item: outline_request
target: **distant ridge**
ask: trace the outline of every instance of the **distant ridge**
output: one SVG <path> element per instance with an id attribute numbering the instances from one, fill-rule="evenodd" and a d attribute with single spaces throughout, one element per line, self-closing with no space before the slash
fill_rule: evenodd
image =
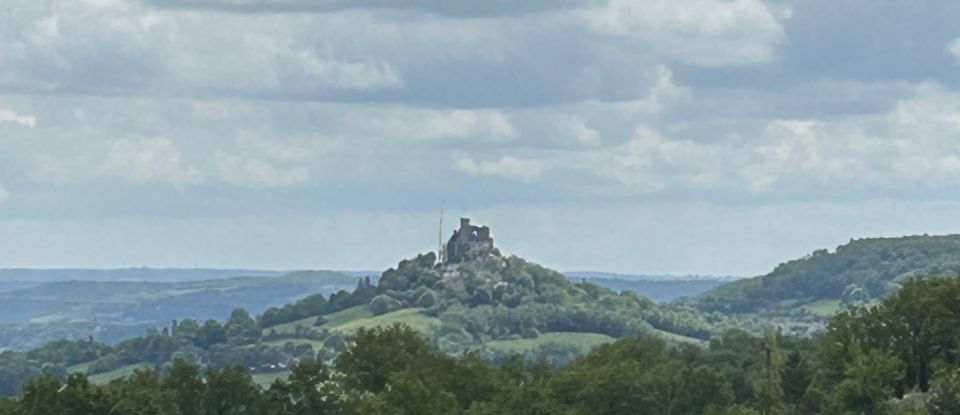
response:
<path id="1" fill-rule="evenodd" d="M 356 287 L 359 278 L 335 271 L 300 271 L 276 276 L 241 276 L 225 278 L 207 278 L 185 281 L 64 280 L 43 282 L 18 282 L 0 281 L 0 348 L 27 349 L 61 338 L 85 338 L 89 336 L 108 343 L 143 334 L 149 327 L 166 325 L 172 320 L 188 318 L 200 320 L 223 318 L 237 308 L 242 308 L 255 315 L 269 308 L 293 302 L 312 294 L 327 295 Z M 219 276 L 205 271 L 202 276 Z M 222 270 L 229 276 L 236 270 Z"/>
<path id="2" fill-rule="evenodd" d="M 379 279 L 382 271 L 376 271 L 354 270 L 341 270 L 337 272 L 340 272 L 349 275 L 357 277 L 370 277 L 374 281 Z"/>
<path id="3" fill-rule="evenodd" d="M 576 283 L 583 281 L 601 286 L 617 292 L 631 291 L 651 299 L 657 302 L 668 302 L 683 298 L 692 298 L 728 282 L 735 281 L 736 277 L 720 276 L 703 276 L 629 275 L 600 272 L 581 271 L 564 273 L 568 279 Z"/>
<path id="4" fill-rule="evenodd" d="M 139 267 L 137 268 L 95 269 L 73 268 L 51 269 L 29 268 L 12 268 L 0 269 L 0 282 L 16 281 L 21 282 L 49 282 L 74 280 L 85 281 L 127 281 L 150 282 L 180 282 L 228 278 L 241 276 L 262 277 L 280 276 L 290 271 L 237 269 L 195 268 L 151 268 Z"/>
<path id="5" fill-rule="evenodd" d="M 626 274 L 595 271 L 568 271 L 563 273 L 571 278 L 592 278 L 613 279 L 635 281 L 680 281 L 703 280 L 727 282 L 745 278 L 738 276 L 702 275 L 680 275 L 658 274 Z"/>

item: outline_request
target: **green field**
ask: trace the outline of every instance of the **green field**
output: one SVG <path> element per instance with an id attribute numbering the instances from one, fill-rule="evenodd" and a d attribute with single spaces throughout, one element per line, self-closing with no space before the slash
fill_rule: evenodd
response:
<path id="1" fill-rule="evenodd" d="M 418 308 L 408 308 L 381 315 L 350 320 L 338 325 L 329 327 L 332 330 L 346 333 L 350 333 L 362 328 L 369 328 L 388 326 L 397 323 L 403 323 L 415 330 L 422 333 L 427 332 L 435 326 L 441 324 L 438 318 L 426 316 L 422 313 L 422 309 Z"/>
<path id="2" fill-rule="evenodd" d="M 432 327 L 439 324 L 439 320 L 422 314 L 422 309 L 416 308 L 408 308 L 378 316 L 374 316 L 367 306 L 361 305 L 323 316 L 328 322 L 318 328 L 325 329 L 342 333 L 349 334 L 361 328 L 370 328 L 387 326 L 397 323 L 403 323 L 415 330 L 422 333 L 429 332 Z M 293 335 L 297 325 L 312 327 L 316 318 L 315 316 L 279 325 L 265 329 L 264 333 L 268 333 L 272 330 L 279 334 Z M 323 343 L 322 341 L 290 337 L 263 342 L 271 346 L 282 346 L 289 342 L 296 344 L 310 344 L 316 350 L 321 350 Z"/>
<path id="3" fill-rule="evenodd" d="M 87 374 L 89 367 L 92 362 L 87 362 L 68 366 L 66 369 L 68 373 L 82 373 Z"/>
<path id="4" fill-rule="evenodd" d="M 152 368 L 153 364 L 136 364 L 132 365 L 124 366 L 114 370 L 90 376 L 89 379 L 92 384 L 104 384 L 116 379 L 123 377 L 127 377 L 133 374 L 136 369 L 141 368 Z"/>
<path id="5" fill-rule="evenodd" d="M 283 372 L 257 373 L 252 375 L 253 381 L 263 388 L 269 388 L 272 383 L 277 379 L 287 377 L 290 373 L 285 371 Z"/>
<path id="6" fill-rule="evenodd" d="M 484 346 L 492 350 L 505 354 L 522 354 L 548 344 L 554 344 L 571 345 L 577 348 L 580 353 L 585 353 L 600 345 L 614 341 L 615 339 L 607 335 L 592 333 L 562 332 L 556 332 L 554 333 L 544 333 L 535 338 L 526 339 L 504 340 L 496 340 L 485 343 Z"/>
<path id="7" fill-rule="evenodd" d="M 303 344 L 307 344 L 311 345 L 314 351 L 318 351 L 322 348 L 324 343 L 323 341 L 307 339 L 297 338 L 288 338 L 284 339 L 280 339 L 268 341 L 263 342 L 263 344 L 274 347 L 283 347 L 287 342 L 292 343 L 296 345 Z"/>
<path id="8" fill-rule="evenodd" d="M 351 321 L 373 317 L 373 313 L 364 305 L 360 305 L 322 316 L 328 321 L 320 327 L 328 329 L 333 329 Z M 269 334 L 271 330 L 279 334 L 294 334 L 297 326 L 301 326 L 313 329 L 317 316 L 311 316 L 306 318 L 270 327 L 263 330 L 264 335 Z"/>
<path id="9" fill-rule="evenodd" d="M 291 334 L 295 333 L 296 327 L 299 325 L 308 328 L 312 328 L 317 316 L 313 316 L 302 319 L 267 328 L 262 331 L 263 335 L 268 335 L 272 330 L 279 334 Z"/>
<path id="10" fill-rule="evenodd" d="M 373 317 L 373 314 L 366 305 L 360 305 L 337 312 L 324 315 L 324 317 L 328 322 L 321 327 L 330 328 L 337 327 L 351 321 Z"/>
<path id="11" fill-rule="evenodd" d="M 840 300 L 832 299 L 824 299 L 803 305 L 801 308 L 812 314 L 822 317 L 828 318 L 833 316 L 841 311 L 842 305 Z"/>
<path id="12" fill-rule="evenodd" d="M 651 333 L 665 340 L 669 343 L 683 343 L 690 344 L 701 345 L 705 343 L 703 340 L 674 333 L 669 332 L 661 330 L 654 329 Z"/>
<path id="13" fill-rule="evenodd" d="M 89 377 L 90 382 L 94 384 L 106 384 L 113 380 L 133 375 L 134 371 L 139 368 L 152 368 L 153 364 L 136 364 L 126 366 L 107 372 L 95 375 Z M 281 372 L 259 373 L 252 374 L 253 381 L 262 387 L 267 388 L 278 378 L 284 378 L 290 374 L 286 370 Z M 298 342 L 299 340 L 294 341 Z"/>

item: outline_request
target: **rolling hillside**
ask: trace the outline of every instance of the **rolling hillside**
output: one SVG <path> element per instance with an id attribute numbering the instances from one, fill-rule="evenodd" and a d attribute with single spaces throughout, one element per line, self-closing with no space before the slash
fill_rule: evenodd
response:
<path id="1" fill-rule="evenodd" d="M 140 335 L 149 327 L 168 324 L 171 320 L 189 318 L 197 319 L 222 318 L 237 308 L 244 308 L 253 313 L 260 313 L 270 307 L 292 302 L 312 293 L 330 294 L 342 290 L 349 290 L 355 288 L 357 278 L 343 273 L 328 271 L 308 271 L 276 276 L 239 277 L 182 282 L 106 281 L 60 281 L 28 285 L 23 288 L 0 292 L 0 348 L 27 349 L 61 338 L 83 338 L 90 336 L 112 343 L 128 337 Z"/>

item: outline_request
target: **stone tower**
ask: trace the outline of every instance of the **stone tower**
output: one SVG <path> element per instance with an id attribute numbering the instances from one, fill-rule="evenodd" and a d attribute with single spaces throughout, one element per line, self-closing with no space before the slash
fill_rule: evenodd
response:
<path id="1" fill-rule="evenodd" d="M 494 247 L 494 242 L 491 236 L 489 227 L 485 226 L 473 226 L 469 218 L 461 218 L 460 223 L 460 228 L 456 230 L 448 242 L 444 251 L 444 263 L 457 263 L 471 260 L 489 255 L 500 256 L 500 252 Z"/>

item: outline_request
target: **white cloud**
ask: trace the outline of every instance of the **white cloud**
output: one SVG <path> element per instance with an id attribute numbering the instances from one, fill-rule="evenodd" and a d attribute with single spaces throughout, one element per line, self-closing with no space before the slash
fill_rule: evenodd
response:
<path id="1" fill-rule="evenodd" d="M 62 184 L 76 182 L 83 178 L 89 177 L 94 169 L 96 163 L 92 161 L 90 154 L 77 154 L 73 157 L 49 154 L 43 153 L 34 155 L 31 173 L 31 177 L 39 182 L 47 183 Z"/>
<path id="2" fill-rule="evenodd" d="M 579 142 L 586 145 L 596 145 L 600 143 L 601 139 L 599 134 L 596 130 L 592 129 L 582 120 L 577 120 L 572 123 L 571 128 L 573 135 L 576 139 Z"/>
<path id="3" fill-rule="evenodd" d="M 216 153 L 214 159 L 222 180 L 233 185 L 248 187 L 288 187 L 302 184 L 310 180 L 310 172 L 303 166 L 289 166 L 279 167 L 265 160 L 249 156 L 230 154 L 221 151 Z"/>
<path id="4" fill-rule="evenodd" d="M 184 161 L 178 148 L 170 139 L 162 137 L 148 138 L 120 139 L 108 143 L 107 151 L 99 166 L 99 173 L 122 177 L 133 182 L 143 183 L 150 182 L 162 182 L 174 184 L 189 184 L 199 182 L 202 177 L 199 170 L 189 165 Z"/>
<path id="5" fill-rule="evenodd" d="M 957 38 L 948 43 L 946 48 L 948 52 L 956 58 L 960 60 L 960 38 Z"/>
<path id="6" fill-rule="evenodd" d="M 675 105 L 691 99 L 694 94 L 689 88 L 677 84 L 673 78 L 673 72 L 667 67 L 663 65 L 658 65 L 648 70 L 648 77 L 652 78 L 652 83 L 646 94 L 636 99 L 614 102 L 589 102 L 594 107 L 594 111 L 608 112 L 615 111 L 627 117 L 636 118 L 653 118 L 664 113 Z"/>
<path id="7" fill-rule="evenodd" d="M 448 138 L 459 138 L 471 136 L 485 137 L 495 139 L 507 139 L 515 136 L 517 132 L 507 115 L 500 111 L 494 110 L 450 110 L 448 111 L 433 111 L 425 119 L 416 134 L 417 138 L 425 139 Z"/>
<path id="8" fill-rule="evenodd" d="M 725 163 L 729 163 L 733 153 L 717 145 L 704 144 L 689 140 L 671 139 L 645 126 L 639 126 L 633 137 L 624 144 L 585 154 L 588 169 L 597 169 L 601 174 L 642 192 L 655 192 L 678 186 L 708 187 L 722 183 L 728 174 Z"/>
<path id="9" fill-rule="evenodd" d="M 398 88 L 403 85 L 399 69 L 393 64 L 351 47 L 341 48 L 324 38 L 317 28 L 329 26 L 325 15 L 297 18 L 269 15 L 200 14 L 154 10 L 139 2 L 111 1 L 76 2 L 32 7 L 25 4 L 12 7 L 2 23 L 9 28 L 0 32 L 8 41 L 0 45 L 0 83 L 34 90 L 109 93 L 128 91 L 150 94 L 163 91 L 169 94 L 228 93 L 243 95 L 266 94 L 277 96 L 300 96 L 329 91 L 363 91 Z"/>
<path id="10" fill-rule="evenodd" d="M 156 15 L 143 14 L 134 3 L 113 1 L 76 1 L 56 4 L 55 8 L 43 2 L 24 2 L 6 8 L 3 24 L 8 32 L 0 32 L 7 40 L 0 45 L 0 53 L 5 57 L 0 64 L 0 83 L 47 92 L 68 86 L 74 91 L 100 90 L 107 91 L 143 86 L 154 78 L 163 61 L 154 59 L 167 49 L 165 43 L 172 25 L 159 21 Z"/>
<path id="11" fill-rule="evenodd" d="M 30 161 L 30 177 L 39 182 L 62 184 L 73 184 L 103 177 L 118 178 L 122 180 L 143 185 L 161 183 L 180 185 L 199 184 L 203 179 L 203 174 L 199 169 L 186 161 L 176 143 L 166 137 L 147 137 L 135 136 L 130 138 L 114 139 L 85 138 L 82 145 L 72 145 L 66 144 L 41 151 L 34 151 Z"/>
<path id="12" fill-rule="evenodd" d="M 388 63 L 382 63 L 371 60 L 364 62 L 344 62 L 329 58 L 322 58 L 312 51 L 308 50 L 302 50 L 291 56 L 296 60 L 294 65 L 288 67 L 298 68 L 298 72 L 290 74 L 288 82 L 302 87 L 311 85 L 315 88 L 336 88 L 360 90 L 395 88 L 404 85 L 396 68 Z"/>
<path id="13" fill-rule="evenodd" d="M 521 129 L 514 124 L 513 113 L 503 109 L 429 109 L 410 106 L 379 105 L 367 103 L 356 105 L 333 105 L 321 107 L 328 116 L 335 114 L 322 128 L 324 137 L 316 137 L 313 146 L 322 143 L 336 151 L 342 151 L 352 147 L 360 147 L 360 155 L 383 154 L 392 159 L 396 158 L 388 151 L 402 151 L 409 156 L 411 151 L 426 151 L 444 146 L 457 146 L 478 145 L 493 147 L 515 144 L 522 135 Z M 312 137 L 321 133 L 314 130 Z M 389 164 L 398 160 L 387 160 Z"/>
<path id="14" fill-rule="evenodd" d="M 659 65 L 652 71 L 655 76 L 655 81 L 647 95 L 640 99 L 633 101 L 629 101 L 622 105 L 639 112 L 654 115 L 658 114 L 677 102 L 691 97 L 692 93 L 688 88 L 676 84 L 673 79 L 673 73 L 667 66 Z"/>
<path id="15" fill-rule="evenodd" d="M 12 110 L 0 107 L 0 123 L 14 123 L 25 127 L 34 128 L 37 124 L 37 120 L 36 116 L 19 114 Z"/>
<path id="16" fill-rule="evenodd" d="M 0 185 L 0 203 L 3 203 L 10 199 L 10 194 L 8 190 L 2 185 Z"/>
<path id="17" fill-rule="evenodd" d="M 231 143 L 215 143 L 216 149 L 195 141 L 186 146 L 186 139 L 179 143 L 165 137 L 140 137 L 109 140 L 59 152 L 48 151 L 35 155 L 32 160 L 32 177 L 39 182 L 66 184 L 75 184 L 103 177 L 112 177 L 139 184 L 165 183 L 179 185 L 215 184 L 222 183 L 243 187 L 258 188 L 287 187 L 307 183 L 313 177 L 307 166 L 317 162 L 318 146 L 297 145 L 281 140 L 269 140 L 250 136 L 240 138 Z M 192 157 L 186 157 L 183 149 L 187 151 Z"/>
<path id="18" fill-rule="evenodd" d="M 236 33 L 245 22 L 242 17 L 227 16 L 222 23 L 211 27 L 204 20 L 188 20 L 180 30 L 205 31 L 205 36 L 193 38 L 188 42 L 172 44 L 171 64 L 176 68 L 174 78 L 177 83 L 190 88 L 235 91 L 246 93 L 280 93 L 288 95 L 303 95 L 332 90 L 350 90 L 361 91 L 399 88 L 404 84 L 395 65 L 370 58 L 351 60 L 338 57 L 331 46 L 315 46 L 301 34 L 291 32 L 289 28 L 269 28 L 274 21 L 264 18 L 267 28 L 244 30 L 244 36 L 236 37 Z"/>
<path id="19" fill-rule="evenodd" d="M 923 84 L 916 87 L 913 96 L 899 100 L 893 109 L 885 113 L 820 120 L 772 120 L 763 132 L 764 138 L 751 148 L 755 157 L 743 172 L 755 190 L 765 191 L 784 178 L 791 177 L 829 184 L 861 187 L 904 188 L 950 186 L 960 185 L 960 94 L 946 90 L 936 84 Z"/>
<path id="20" fill-rule="evenodd" d="M 541 175 L 543 168 L 542 163 L 536 160 L 519 159 L 511 156 L 505 156 L 493 161 L 482 161 L 478 162 L 467 156 L 461 156 L 455 160 L 455 166 L 458 170 L 471 175 L 483 175 L 496 176 L 512 180 L 527 181 L 532 181 L 536 179 Z"/>
<path id="21" fill-rule="evenodd" d="M 759 0 L 653 0 L 640 2 L 631 0 L 611 0 L 604 6 L 584 12 L 585 20 L 590 28 L 599 34 L 627 39 L 626 48 L 651 48 L 660 54 L 680 59 L 689 63 L 712 66 L 752 64 L 771 61 L 775 56 L 777 46 L 785 36 L 780 19 L 788 18 L 790 13 L 778 13 Z"/>
<path id="22" fill-rule="evenodd" d="M 69 105 L 95 117 L 75 118 L 73 109 L 58 116 L 44 107 L 45 123 L 58 128 L 58 135 L 40 140 L 8 140 L 29 163 L 5 157 L 6 175 L 29 171 L 41 182 L 74 183 L 107 175 L 138 182 L 197 183 L 224 183 L 251 188 L 296 187 L 309 183 L 320 188 L 337 183 L 407 186 L 432 180 L 452 170 L 473 177 L 499 177 L 570 189 L 566 196 L 575 199 L 620 195 L 709 191 L 771 193 L 783 195 L 833 195 L 844 189 L 859 195 L 883 195 L 921 190 L 927 192 L 960 186 L 960 94 L 935 84 L 916 85 L 888 110 L 879 113 L 796 118 L 727 118 L 676 113 L 701 97 L 673 83 L 665 69 L 655 90 L 674 91 L 655 96 L 670 97 L 655 112 L 634 103 L 589 101 L 580 104 L 534 108 L 440 109 L 368 104 L 286 103 L 224 100 L 197 106 L 179 102 L 73 98 Z M 164 131 L 164 139 L 105 141 L 97 137 L 105 131 L 130 131 L 134 137 L 150 137 L 149 131 Z M 456 187 L 454 180 L 440 180 L 437 186 L 447 192 Z M 141 149 L 147 162 L 136 161 L 134 148 Z M 27 99 L 26 107 L 41 108 Z M 222 137 L 239 137 L 225 143 Z"/>
<path id="23" fill-rule="evenodd" d="M 244 137 L 239 140 L 239 146 L 246 154 L 256 154 L 274 160 L 287 163 L 291 163 L 307 161 L 316 155 L 314 150 L 306 146 L 279 140 L 272 140 L 256 137 Z"/>
<path id="24" fill-rule="evenodd" d="M 565 8 L 580 4 L 583 0 L 529 0 L 521 2 L 505 1 L 465 2 L 456 1 L 452 2 L 368 0 L 186 0 L 142 0 L 160 8 L 177 8 L 199 10 L 212 10 L 222 12 L 259 13 L 328 13 L 363 8 L 412 11 L 437 14 L 446 16 L 470 18 L 525 14 Z"/>
<path id="25" fill-rule="evenodd" d="M 313 177 L 313 170 L 323 168 L 328 162 L 322 158 L 329 150 L 325 139 L 316 137 L 307 142 L 292 140 L 288 137 L 281 139 L 269 139 L 252 136 L 245 136 L 238 139 L 233 147 L 217 150 L 214 155 L 212 168 L 216 171 L 216 175 L 221 181 L 236 186 L 252 188 L 273 188 L 298 186 L 309 182 Z"/>
<path id="26" fill-rule="evenodd" d="M 686 121 L 680 125 L 658 122 L 655 117 L 639 125 L 632 135 L 623 140 L 616 136 L 605 137 L 604 144 L 585 151 L 579 149 L 543 150 L 532 154 L 551 166 L 566 166 L 582 175 L 603 177 L 631 192 L 642 194 L 689 190 L 734 190 L 759 193 L 784 192 L 791 194 L 807 194 L 811 191 L 845 189 L 867 193 L 932 189 L 960 186 L 960 94 L 930 83 L 915 86 L 909 96 L 900 100 L 888 111 L 873 114 L 797 119 L 734 119 Z M 609 193 L 618 192 L 614 186 Z"/>

